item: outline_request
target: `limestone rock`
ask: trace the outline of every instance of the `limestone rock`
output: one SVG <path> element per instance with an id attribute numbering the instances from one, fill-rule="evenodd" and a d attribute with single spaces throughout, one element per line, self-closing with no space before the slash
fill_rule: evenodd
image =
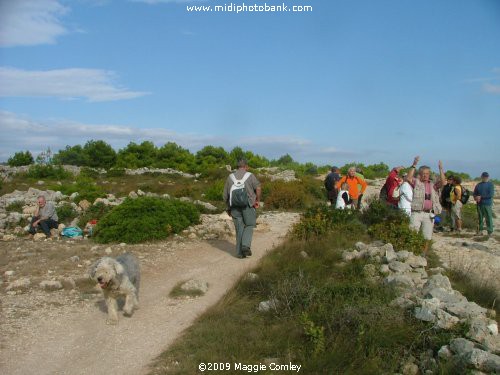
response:
<path id="1" fill-rule="evenodd" d="M 31 280 L 28 278 L 21 278 L 12 282 L 7 286 L 6 291 L 23 291 L 28 290 L 31 284 Z"/>
<path id="2" fill-rule="evenodd" d="M 208 291 L 208 284 L 206 281 L 191 279 L 182 284 L 180 288 L 185 291 L 198 291 L 204 294 Z"/>
<path id="3" fill-rule="evenodd" d="M 449 346 L 447 345 L 445 345 L 441 347 L 438 352 L 438 358 L 441 359 L 447 360 L 451 358 L 453 355 L 453 353 L 451 351 Z"/>
<path id="4" fill-rule="evenodd" d="M 278 301 L 274 299 L 270 300 L 260 302 L 258 308 L 257 308 L 259 312 L 267 312 L 271 310 L 271 309 L 276 310 L 278 307 Z"/>
<path id="5" fill-rule="evenodd" d="M 459 319 L 456 317 L 449 314 L 443 310 L 441 309 L 437 309 L 436 312 L 437 321 L 436 325 L 440 328 L 445 329 L 452 329 L 455 325 L 459 323 Z"/>
<path id="6" fill-rule="evenodd" d="M 411 253 L 405 250 L 401 250 L 396 253 L 397 257 L 397 261 L 398 260 L 402 262 L 403 262 L 407 260 Z"/>
<path id="7" fill-rule="evenodd" d="M 258 274 L 250 272 L 245 275 L 245 280 L 252 281 L 252 282 L 258 280 L 259 278 Z"/>
<path id="8" fill-rule="evenodd" d="M 415 318 L 424 321 L 430 322 L 434 322 L 436 319 L 436 317 L 431 310 L 425 307 L 416 307 L 414 311 L 414 314 Z"/>
<path id="9" fill-rule="evenodd" d="M 457 339 L 452 339 L 450 342 L 450 349 L 455 353 L 461 356 L 462 356 L 471 351 L 474 349 L 474 343 L 470 341 L 463 338 L 455 338 Z"/>
<path id="10" fill-rule="evenodd" d="M 444 276 L 440 274 L 435 274 L 437 275 L 432 275 L 425 284 L 424 286 L 423 293 L 425 294 L 430 290 L 434 289 L 435 288 L 442 288 L 446 290 L 452 290 L 451 284 L 448 278 L 449 277 Z"/>
<path id="11" fill-rule="evenodd" d="M 427 261 L 424 257 L 413 255 L 415 254 L 410 254 L 408 258 L 404 262 L 413 268 L 424 267 L 428 266 L 427 265 Z"/>
<path id="12" fill-rule="evenodd" d="M 39 284 L 40 288 L 46 291 L 53 291 L 62 289 L 63 287 L 62 283 L 60 281 L 50 280 L 44 280 Z"/>
<path id="13" fill-rule="evenodd" d="M 39 241 L 44 240 L 47 238 L 45 234 L 43 233 L 37 233 L 33 236 L 33 240 L 35 241 Z"/>
<path id="14" fill-rule="evenodd" d="M 392 275 L 388 276 L 384 279 L 384 283 L 385 283 L 392 286 L 399 287 L 407 288 L 410 287 L 410 288 L 415 286 L 414 282 L 413 281 L 408 275 L 396 274 L 397 275 Z"/>
<path id="15" fill-rule="evenodd" d="M 411 267 L 408 265 L 399 261 L 395 260 L 389 263 L 389 269 L 394 272 L 397 273 L 403 273 L 411 271 Z"/>
<path id="16" fill-rule="evenodd" d="M 477 315 L 486 315 L 486 310 L 473 302 L 461 301 L 461 302 L 445 304 L 444 308 L 446 311 L 462 319 L 466 319 L 471 318 Z"/>
<path id="17" fill-rule="evenodd" d="M 89 201 L 84 199 L 85 200 L 80 201 L 78 205 L 81 209 L 85 211 L 89 209 L 91 206 L 90 202 Z"/>

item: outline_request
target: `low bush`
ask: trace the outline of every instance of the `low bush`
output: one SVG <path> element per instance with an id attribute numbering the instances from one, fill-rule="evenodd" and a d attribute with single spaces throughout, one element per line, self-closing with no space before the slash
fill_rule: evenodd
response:
<path id="1" fill-rule="evenodd" d="M 397 223 L 393 222 L 379 223 L 372 226 L 368 229 L 368 233 L 375 239 L 381 240 L 388 243 L 391 243 L 396 250 L 406 250 L 411 251 L 416 254 L 421 254 L 424 247 L 425 241 L 421 233 L 410 229 L 407 221 Z"/>
<path id="2" fill-rule="evenodd" d="M 322 237 L 334 229 L 341 229 L 354 236 L 364 233 L 366 229 L 363 224 L 359 221 L 359 211 L 333 209 L 330 207 L 322 205 L 323 206 L 316 206 L 309 209 L 305 212 L 301 221 L 292 227 L 292 236 L 297 239 L 306 240 Z"/>
<path id="3" fill-rule="evenodd" d="M 209 186 L 205 192 L 205 199 L 212 201 L 223 201 L 223 193 L 225 181 L 223 180 L 219 180 Z"/>
<path id="4" fill-rule="evenodd" d="M 478 228 L 478 223 L 479 225 L 478 219 L 477 208 L 476 204 L 472 203 L 469 203 L 462 206 L 462 229 L 477 230 Z"/>
<path id="5" fill-rule="evenodd" d="M 26 174 L 27 177 L 37 179 L 55 179 L 59 180 L 68 179 L 74 176 L 71 172 L 65 170 L 62 166 L 58 166 L 37 164 L 30 167 Z"/>
<path id="6" fill-rule="evenodd" d="M 95 199 L 106 196 L 106 194 L 102 187 L 98 185 L 94 180 L 88 177 L 82 176 L 78 176 L 75 183 L 62 185 L 60 189 L 63 194 L 70 195 L 75 192 L 79 193 L 75 200 L 76 204 L 77 203 L 83 200 L 87 200 L 91 203 L 95 201 Z"/>
<path id="7" fill-rule="evenodd" d="M 297 209 L 306 208 L 308 201 L 308 197 L 304 185 L 298 182 L 291 182 L 275 181 L 264 185 L 264 189 L 263 194 L 266 207 L 274 209 Z"/>
<path id="8" fill-rule="evenodd" d="M 98 222 L 95 231 L 96 240 L 102 243 L 115 242 L 138 243 L 147 241 L 163 239 L 174 233 L 178 233 L 190 225 L 195 224 L 199 222 L 199 212 L 193 204 L 176 200 L 165 199 L 150 197 L 141 197 L 134 199 L 128 198 L 120 205 L 115 207 Z"/>
<path id="9" fill-rule="evenodd" d="M 69 224 L 72 220 L 78 216 L 78 212 L 74 209 L 70 203 L 64 203 L 56 208 L 56 210 L 58 217 L 58 222 L 60 223 Z"/>
<path id="10" fill-rule="evenodd" d="M 361 217 L 361 221 L 368 226 L 381 223 L 392 222 L 404 222 L 408 223 L 408 217 L 402 210 L 396 209 L 377 199 L 370 202 L 369 206 L 366 210 L 362 212 Z"/>
<path id="11" fill-rule="evenodd" d="M 100 174 L 96 169 L 87 167 L 82 167 L 80 171 L 80 175 L 79 176 L 91 179 L 95 179 L 99 178 Z"/>

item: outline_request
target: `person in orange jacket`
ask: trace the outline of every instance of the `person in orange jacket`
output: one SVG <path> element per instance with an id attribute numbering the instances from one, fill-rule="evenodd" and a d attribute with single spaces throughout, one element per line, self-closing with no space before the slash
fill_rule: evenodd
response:
<path id="1" fill-rule="evenodd" d="M 349 195 L 352 200 L 354 206 L 359 208 L 363 194 L 367 187 L 367 184 L 363 178 L 356 176 L 356 167 L 349 167 L 348 174 L 340 179 L 336 186 L 340 190 L 342 183 L 346 182 L 349 186 Z M 361 185 L 361 191 L 358 190 L 358 184 Z"/>

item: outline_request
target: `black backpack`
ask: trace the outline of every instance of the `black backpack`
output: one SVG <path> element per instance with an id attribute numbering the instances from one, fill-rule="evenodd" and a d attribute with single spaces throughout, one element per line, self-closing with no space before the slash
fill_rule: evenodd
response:
<path id="1" fill-rule="evenodd" d="M 461 199 L 462 204 L 466 204 L 468 201 L 470 197 L 471 193 L 468 189 L 466 189 L 461 186 L 462 193 L 461 197 L 460 201 Z"/>

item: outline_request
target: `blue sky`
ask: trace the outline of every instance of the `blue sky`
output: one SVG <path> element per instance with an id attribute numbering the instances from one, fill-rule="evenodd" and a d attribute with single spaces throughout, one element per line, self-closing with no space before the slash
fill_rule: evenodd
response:
<path id="1" fill-rule="evenodd" d="M 207 144 L 231 148 L 237 145 L 274 159 L 288 152 L 297 161 L 341 165 L 352 160 L 369 164 L 383 161 L 391 165 L 409 165 L 415 155 L 421 155 L 421 161 L 435 168 L 440 158 L 446 168 L 468 172 L 475 177 L 485 170 L 498 179 L 500 174 L 500 2 L 493 0 L 462 1 L 358 0 L 284 0 L 286 6 L 312 6 L 309 12 L 189 12 L 186 7 L 228 5 L 231 1 L 91 0 L 0 0 L 0 161 L 4 161 L 16 151 L 28 149 L 36 154 L 49 147 L 55 151 L 68 145 L 83 144 L 90 139 L 103 139 L 118 149 L 130 142 L 149 140 L 160 146 L 171 140 L 195 152 Z M 233 5 L 282 5 L 283 1 L 236 1 Z"/>

